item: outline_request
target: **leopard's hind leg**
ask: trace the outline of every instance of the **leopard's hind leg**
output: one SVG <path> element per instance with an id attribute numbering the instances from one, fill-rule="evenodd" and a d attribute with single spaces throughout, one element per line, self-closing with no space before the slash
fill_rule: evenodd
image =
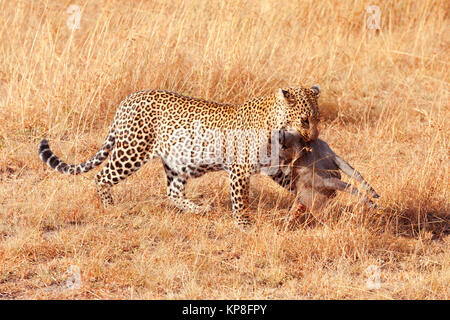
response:
<path id="1" fill-rule="evenodd" d="M 167 195 L 174 205 L 180 210 L 189 212 L 194 213 L 201 213 L 201 208 L 185 197 L 185 191 L 187 180 L 186 175 L 178 171 L 171 168 L 168 164 L 164 163 L 164 167 L 167 178 Z"/>
<path id="2" fill-rule="evenodd" d="M 121 139 L 116 144 L 107 163 L 96 176 L 96 181 L 97 191 L 104 207 L 106 208 L 113 205 L 113 199 L 110 190 L 112 186 L 125 179 L 140 168 L 153 157 L 153 145 L 148 141 L 142 141 L 138 143 L 133 142 L 129 143 L 125 139 Z"/>

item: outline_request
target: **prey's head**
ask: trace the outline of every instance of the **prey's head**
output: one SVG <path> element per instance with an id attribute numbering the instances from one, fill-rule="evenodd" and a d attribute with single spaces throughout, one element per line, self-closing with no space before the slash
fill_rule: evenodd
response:
<path id="1" fill-rule="evenodd" d="M 298 159 L 306 155 L 306 153 L 312 150 L 308 147 L 308 143 L 304 139 L 302 135 L 297 131 L 291 131 L 281 130 L 279 133 L 279 140 L 280 150 L 279 154 L 281 163 L 286 164 L 293 162 Z"/>

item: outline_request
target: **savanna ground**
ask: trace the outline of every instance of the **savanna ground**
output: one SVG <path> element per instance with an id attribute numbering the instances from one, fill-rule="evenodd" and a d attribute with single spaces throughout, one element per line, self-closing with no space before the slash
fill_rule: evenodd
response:
<path id="1" fill-rule="evenodd" d="M 297 3 L 282 1 L 101 1 L 0 1 L 0 208 L 0 298 L 175 299 L 231 298 L 306 299 L 450 299 L 449 174 L 449 72 L 450 41 L 448 1 L 306 1 Z M 321 137 L 363 174 L 380 195 L 381 210 L 363 209 L 353 197 L 340 195 L 328 210 L 306 220 L 300 215 L 286 227 L 284 222 L 293 197 L 265 176 L 252 177 L 251 209 L 256 225 L 246 234 L 233 227 L 227 177 L 222 171 L 189 182 L 187 196 L 202 205 L 212 204 L 214 211 L 204 216 L 179 213 L 165 198 L 165 178 L 160 161 L 156 159 L 112 190 L 117 206 L 107 211 L 101 209 L 95 190 L 94 170 L 82 176 L 64 176 L 50 170 L 37 156 L 37 146 L 41 138 L 48 137 L 55 152 L 70 163 L 82 162 L 94 154 L 102 143 L 119 102 L 130 93 L 142 89 L 160 88 L 221 102 L 239 103 L 249 98 L 269 93 L 279 87 L 300 84 L 321 86 Z M 367 5 L 379 5 L 381 30 L 367 28 Z M 80 29 L 69 29 L 66 21 L 77 24 L 75 15 L 66 11 L 72 3 L 80 7 Z M 81 282 L 69 287 L 70 267 L 80 270 Z M 371 270 L 379 271 L 381 285 L 370 286 Z"/>

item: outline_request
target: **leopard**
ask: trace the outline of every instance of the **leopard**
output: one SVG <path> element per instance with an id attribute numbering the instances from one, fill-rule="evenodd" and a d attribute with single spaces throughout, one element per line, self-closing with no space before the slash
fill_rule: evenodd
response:
<path id="1" fill-rule="evenodd" d="M 132 93 L 121 101 L 116 111 L 108 133 L 100 149 L 87 161 L 77 164 L 69 164 L 62 160 L 51 150 L 47 139 L 43 138 L 38 147 L 39 158 L 51 168 L 65 175 L 76 175 L 88 172 L 101 164 L 104 160 L 109 159 L 95 177 L 96 189 L 104 208 L 114 205 L 111 188 L 138 170 L 152 158 L 161 158 L 167 179 L 167 196 L 179 210 L 200 213 L 204 211 L 200 206 L 185 197 L 187 179 L 200 177 L 208 172 L 225 170 L 229 178 L 232 213 L 236 226 L 248 226 L 251 222 L 248 210 L 250 176 L 261 171 L 265 167 L 276 167 L 276 161 L 262 164 L 257 153 L 277 149 L 268 142 L 275 132 L 282 130 L 297 131 L 307 142 L 318 138 L 320 86 L 316 85 L 311 87 L 300 85 L 283 88 L 278 88 L 265 95 L 249 99 L 239 104 L 222 103 L 187 96 L 166 90 L 145 90 Z"/>

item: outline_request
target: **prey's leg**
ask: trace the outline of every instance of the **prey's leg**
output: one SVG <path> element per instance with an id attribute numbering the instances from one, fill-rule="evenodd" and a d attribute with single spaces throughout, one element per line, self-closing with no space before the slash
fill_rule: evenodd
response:
<path id="1" fill-rule="evenodd" d="M 371 195 L 374 198 L 378 198 L 380 197 L 372 187 L 367 183 L 359 172 L 349 165 L 346 161 L 339 157 L 339 156 L 335 155 L 335 162 L 342 171 L 343 172 L 347 175 L 351 177 L 354 177 L 361 185 L 363 189 L 368 191 Z"/>

